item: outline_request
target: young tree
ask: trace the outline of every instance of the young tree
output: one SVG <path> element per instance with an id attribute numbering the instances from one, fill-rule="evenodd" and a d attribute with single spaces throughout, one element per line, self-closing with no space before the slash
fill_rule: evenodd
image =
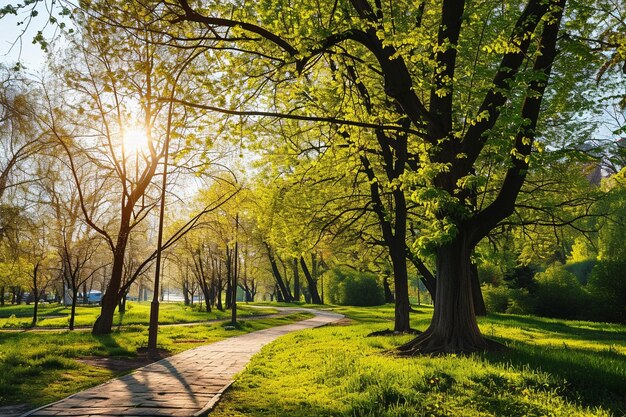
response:
<path id="1" fill-rule="evenodd" d="M 90 17 L 81 17 L 79 30 L 70 40 L 73 47 L 63 68 L 57 66 L 52 69 L 63 77 L 66 95 L 53 97 L 51 91 L 47 91 L 47 115 L 40 120 L 67 155 L 77 189 L 84 221 L 105 240 L 112 254 L 111 275 L 102 300 L 102 309 L 93 329 L 93 334 L 102 334 L 111 332 L 114 310 L 124 298 L 129 287 L 154 257 L 149 256 L 147 262 L 138 262 L 134 271 L 130 271 L 129 244 L 133 230 L 152 214 L 160 193 L 155 176 L 164 165 L 165 143 L 170 143 L 170 152 L 178 157 L 177 162 L 167 169 L 176 171 L 170 177 L 181 176 L 180 165 L 194 161 L 185 154 L 186 142 L 180 139 L 193 130 L 192 112 L 176 111 L 173 105 L 160 99 L 176 94 L 183 69 L 201 54 L 196 49 L 168 52 L 159 47 L 157 36 L 146 30 L 138 37 L 105 31 L 94 23 Z M 106 200 L 106 204 L 90 208 L 89 201 Z M 193 90 L 194 86 L 188 83 L 185 87 Z"/>

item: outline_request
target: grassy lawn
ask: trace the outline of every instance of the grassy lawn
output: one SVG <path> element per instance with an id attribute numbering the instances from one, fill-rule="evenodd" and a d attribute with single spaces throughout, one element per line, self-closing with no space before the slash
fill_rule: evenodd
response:
<path id="1" fill-rule="evenodd" d="M 371 332 L 392 327 L 393 307 L 386 306 L 378 308 L 335 308 L 353 320 L 352 324 L 304 331 L 288 335 L 267 346 L 253 360 L 211 415 L 215 417 L 323 417 L 496 416 L 626 416 L 626 326 L 509 315 L 493 315 L 480 320 L 481 331 L 486 335 L 507 344 L 509 349 L 503 352 L 466 356 L 397 358 L 391 353 L 392 349 L 409 340 L 409 336 L 365 337 Z M 432 308 L 418 307 L 419 312 L 412 315 L 413 328 L 424 329 L 429 322 Z"/>
<path id="2" fill-rule="evenodd" d="M 133 357 L 137 355 L 137 349 L 147 345 L 147 326 L 133 325 L 107 336 L 94 336 L 87 332 L 54 331 L 42 332 L 0 332 L 0 406 L 23 403 L 27 403 L 33 406 L 42 405 L 59 399 L 88 387 L 96 385 L 126 372 L 116 372 L 100 367 L 85 364 L 75 360 L 80 358 L 107 357 Z M 226 330 L 223 323 L 216 323 L 179 327 L 160 327 L 158 343 L 159 347 L 174 353 L 234 336 L 311 317 L 307 312 L 280 317 L 243 321 L 239 329 Z"/>
<path id="3" fill-rule="evenodd" d="M 211 313 L 199 310 L 197 306 L 185 306 L 181 303 L 161 303 L 159 311 L 160 324 L 168 324 L 198 322 L 216 319 L 230 319 L 230 311 L 223 312 L 214 309 Z M 0 306 L 0 329 L 29 327 L 31 323 L 34 305 Z M 69 322 L 70 308 L 55 304 L 40 304 L 38 327 L 47 327 L 60 328 L 67 327 Z M 149 324 L 150 302 L 128 302 L 125 315 L 115 314 L 114 325 L 120 325 Z M 92 326 L 100 312 L 100 306 L 78 306 L 76 310 L 75 326 Z M 238 305 L 238 316 L 243 317 L 276 313 L 276 309 L 265 309 L 251 308 L 242 303 Z"/>

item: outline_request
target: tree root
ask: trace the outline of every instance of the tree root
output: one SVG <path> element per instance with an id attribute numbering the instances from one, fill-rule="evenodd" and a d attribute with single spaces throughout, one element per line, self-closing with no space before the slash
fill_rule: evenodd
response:
<path id="1" fill-rule="evenodd" d="M 507 346 L 499 342 L 490 339 L 482 338 L 474 342 L 459 337 L 446 339 L 440 337 L 436 337 L 431 330 L 427 330 L 409 342 L 397 348 L 396 355 L 410 357 L 410 356 L 427 355 L 432 356 L 456 354 L 466 355 L 478 352 L 490 352 L 508 350 Z"/>
<path id="2" fill-rule="evenodd" d="M 388 336 L 407 335 L 418 335 L 422 333 L 422 332 L 416 329 L 411 329 L 407 331 L 403 332 L 400 332 L 389 329 L 384 329 L 386 330 L 376 331 L 368 334 L 366 337 Z"/>

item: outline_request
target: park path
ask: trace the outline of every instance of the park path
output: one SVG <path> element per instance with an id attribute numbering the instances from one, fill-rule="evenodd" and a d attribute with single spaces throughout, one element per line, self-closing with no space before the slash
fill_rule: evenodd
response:
<path id="1" fill-rule="evenodd" d="M 75 394 L 57 402 L 24 414 L 20 417 L 57 416 L 79 417 L 94 416 L 100 417 L 119 416 L 131 417 L 162 416 L 187 417 L 203 415 L 214 406 L 224 391 L 232 384 L 234 375 L 243 370 L 253 355 L 265 345 L 290 332 L 323 326 L 340 320 L 343 316 L 339 314 L 309 309 L 289 308 L 288 311 L 305 311 L 315 314 L 314 318 L 295 323 L 266 329 L 230 338 L 214 343 L 194 348 L 138 369 L 130 374 Z"/>

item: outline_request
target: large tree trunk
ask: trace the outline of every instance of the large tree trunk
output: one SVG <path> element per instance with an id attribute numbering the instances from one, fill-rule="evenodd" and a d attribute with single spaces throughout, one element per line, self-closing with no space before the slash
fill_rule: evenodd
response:
<path id="1" fill-rule="evenodd" d="M 459 232 L 457 236 L 450 242 L 440 247 L 437 251 L 437 283 L 435 309 L 431 324 L 427 330 L 410 342 L 400 347 L 399 350 L 407 354 L 434 353 L 462 353 L 479 351 L 487 349 L 487 343 L 481 334 L 477 324 L 472 293 L 472 275 L 470 257 L 473 248 L 466 238 L 466 233 Z"/>
<path id="2" fill-rule="evenodd" d="M 300 264 L 302 268 L 305 278 L 307 282 L 309 293 L 313 304 L 323 304 L 317 289 L 317 284 L 310 272 L 305 260 L 302 255 L 300 258 Z"/>

